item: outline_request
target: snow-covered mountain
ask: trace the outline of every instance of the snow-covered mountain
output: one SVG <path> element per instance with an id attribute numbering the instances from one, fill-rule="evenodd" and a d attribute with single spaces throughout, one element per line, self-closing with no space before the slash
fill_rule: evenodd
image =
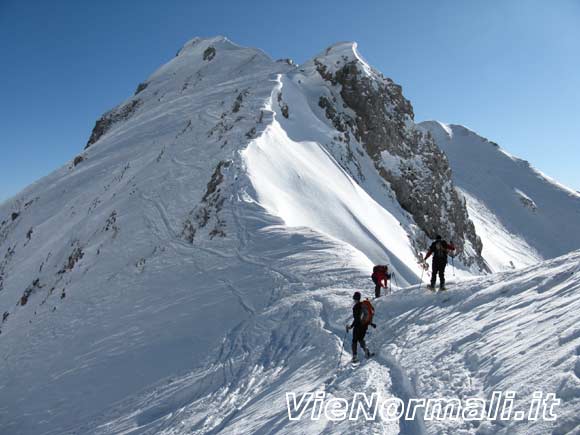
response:
<path id="1" fill-rule="evenodd" d="M 487 272 L 485 244 L 478 235 L 479 222 L 456 188 L 448 160 L 427 131 L 414 123 L 412 108 L 399 87 L 363 61 L 354 43 L 337 43 L 303 65 L 273 60 L 260 50 L 241 47 L 222 37 L 190 40 L 175 57 L 137 87 L 135 94 L 99 119 L 82 154 L 0 206 L 0 355 L 0 429 L 9 434 L 150 433 L 437 433 L 443 427 L 465 433 L 545 433 L 541 422 L 478 428 L 471 423 L 379 422 L 372 425 L 287 420 L 284 392 L 326 389 L 338 398 L 359 389 L 407 398 L 428 394 L 487 396 L 493 388 L 504 386 L 523 392 L 543 387 L 563 396 L 562 419 L 548 426 L 562 433 L 578 425 L 578 348 L 578 253 L 569 254 L 532 269 L 458 283 L 446 303 L 416 288 L 422 274 L 415 261 L 436 232 L 454 240 L 460 248 L 455 279 Z M 355 373 L 337 370 L 346 323 L 354 289 L 371 296 L 370 268 L 376 263 L 388 263 L 396 274 L 395 293 L 377 303 L 377 329 L 369 340 L 380 356 Z M 545 341 L 519 339 L 546 325 Z M 520 343 L 517 356 L 511 354 L 516 338 Z"/>
<path id="2" fill-rule="evenodd" d="M 580 244 L 580 194 L 547 177 L 531 166 L 528 162 L 511 155 L 497 145 L 462 126 L 444 124 L 434 120 L 419 124 L 432 134 L 438 146 L 446 153 L 453 171 L 453 180 L 466 199 L 470 217 L 475 224 L 477 233 L 483 239 L 483 256 L 494 271 L 534 264 L 539 260 L 559 256 L 578 248 Z"/>

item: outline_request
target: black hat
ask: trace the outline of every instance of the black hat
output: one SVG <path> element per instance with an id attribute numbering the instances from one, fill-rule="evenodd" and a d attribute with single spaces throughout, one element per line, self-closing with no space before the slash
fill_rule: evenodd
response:
<path id="1" fill-rule="evenodd" d="M 357 291 L 353 294 L 353 299 L 359 301 L 360 301 L 361 297 L 361 293 Z"/>
<path id="2" fill-rule="evenodd" d="M 443 239 L 442 238 L 441 235 L 436 235 L 436 239 L 439 240 Z"/>

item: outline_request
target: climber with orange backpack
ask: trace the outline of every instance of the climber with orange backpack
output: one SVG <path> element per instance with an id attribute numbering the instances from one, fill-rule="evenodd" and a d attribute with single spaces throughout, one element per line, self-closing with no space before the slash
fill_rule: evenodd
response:
<path id="1" fill-rule="evenodd" d="M 373 267 L 373 272 L 371 276 L 372 280 L 375 285 L 375 296 L 376 298 L 380 297 L 381 288 L 388 289 L 388 281 L 391 277 L 391 275 L 388 271 L 388 265 L 377 265 Z"/>
<path id="2" fill-rule="evenodd" d="M 373 357 L 374 353 L 370 352 L 367 347 L 364 339 L 369 325 L 376 329 L 376 325 L 372 322 L 374 314 L 374 308 L 368 299 L 361 302 L 361 293 L 357 291 L 353 296 L 355 303 L 353 307 L 353 321 L 350 325 L 346 324 L 346 332 L 353 328 L 352 349 L 352 363 L 358 363 L 357 350 L 357 344 L 360 344 L 367 358 Z"/>

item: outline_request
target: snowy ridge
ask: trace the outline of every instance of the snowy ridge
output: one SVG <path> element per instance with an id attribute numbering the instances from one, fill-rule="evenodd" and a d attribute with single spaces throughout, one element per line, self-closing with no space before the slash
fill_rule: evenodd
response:
<path id="1" fill-rule="evenodd" d="M 348 41 L 334 44 L 314 58 L 314 60 L 322 59 L 329 73 L 333 74 L 340 70 L 345 65 L 349 63 L 354 62 L 362 66 L 364 72 L 370 77 L 377 77 L 379 76 L 360 54 L 357 49 L 358 45 L 356 42 Z"/>
<path id="2" fill-rule="evenodd" d="M 367 270 L 375 263 L 388 261 L 400 275 L 402 284 L 416 281 L 416 272 L 409 269 L 408 264 L 415 264 L 415 255 L 407 233 L 401 223 L 408 219 L 394 199 L 379 204 L 353 179 L 322 144 L 330 142 L 335 131 L 325 123 L 319 121 L 312 125 L 312 119 L 318 119 L 296 83 L 297 79 L 289 80 L 278 77 L 279 84 L 274 90 L 268 108 L 275 109 L 274 119 L 259 138 L 255 139 L 243 153 L 244 160 L 252 184 L 256 190 L 258 202 L 274 215 L 280 218 L 290 227 L 307 227 L 342 241 L 359 250 L 370 259 L 363 265 Z M 285 103 L 292 107 L 292 116 L 286 120 L 277 102 L 277 95 L 281 95 Z M 369 174 L 373 173 L 369 162 Z M 300 81 L 308 79 L 301 75 Z"/>
<path id="3" fill-rule="evenodd" d="M 580 247 L 580 195 L 549 178 L 530 166 L 528 162 L 513 156 L 494 143 L 459 125 L 447 125 L 434 120 L 418 124 L 431 133 L 438 145 L 447 155 L 451 164 L 455 183 L 465 195 L 470 213 L 484 246 L 483 255 L 495 271 L 532 264 L 540 258 L 552 258 Z"/>
<path id="4" fill-rule="evenodd" d="M 578 251 L 545 263 L 535 268 L 461 282 L 479 269 L 476 237 L 461 210 L 453 217 L 454 187 L 445 158 L 434 168 L 427 163 L 442 152 L 413 124 L 411 107 L 397 86 L 362 61 L 353 43 L 339 43 L 300 67 L 274 61 L 258 49 L 240 47 L 223 37 L 192 39 L 168 62 L 137 87 L 135 94 L 99 119 L 82 154 L 0 206 L 0 335 L 0 430 L 9 434 L 354 433 L 487 433 L 470 424 L 384 421 L 371 423 L 288 420 L 284 393 L 323 390 L 338 398 L 372 390 L 406 399 L 431 394 L 486 396 L 492 388 L 508 386 L 524 393 L 533 388 L 545 388 L 563 396 L 562 419 L 550 427 L 558 434 L 575 429 L 578 397 Z M 403 207 L 395 189 L 396 171 L 419 167 L 438 177 L 438 187 L 423 192 L 444 198 L 439 217 L 454 221 L 449 228 L 468 238 L 448 301 L 417 288 L 421 273 L 415 261 L 428 239 L 417 218 L 419 211 Z M 372 294 L 371 265 L 387 262 L 397 278 L 392 295 L 376 302 L 379 328 L 368 337 L 378 356 L 353 372 L 343 370 L 348 356 L 341 354 L 344 325 L 350 317 L 353 291 Z M 372 153 L 356 121 L 366 97 L 341 92 L 362 78 L 382 115 L 393 116 L 382 138 L 396 138 L 391 182 L 382 173 L 385 152 Z M 539 422 L 488 428 L 489 432 L 543 434 Z M 527 197 L 540 210 L 544 204 L 527 185 L 511 186 L 519 204 Z M 503 223 L 501 238 L 514 251 L 522 241 Z M 486 208 L 492 232 L 501 217 L 490 205 Z M 330 69 L 337 65 L 349 74 L 342 85 Z M 515 341 L 530 361 L 510 353 Z M 540 324 L 546 334 L 539 343 L 532 334 Z M 385 121 L 368 117 L 369 126 Z M 340 357 L 343 369 L 335 372 Z"/>

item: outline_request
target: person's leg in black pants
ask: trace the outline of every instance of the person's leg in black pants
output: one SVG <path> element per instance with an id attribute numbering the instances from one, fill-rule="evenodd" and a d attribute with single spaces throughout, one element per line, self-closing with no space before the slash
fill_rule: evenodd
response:
<path id="1" fill-rule="evenodd" d="M 440 287 L 440 288 L 444 288 L 445 286 L 445 273 L 446 263 L 441 263 L 438 270 L 439 275 Z"/>
<path id="2" fill-rule="evenodd" d="M 437 274 L 438 272 L 438 263 L 434 261 L 433 261 L 432 265 L 431 280 L 430 285 L 431 289 L 434 289 L 435 287 Z"/>
<path id="3" fill-rule="evenodd" d="M 352 348 L 352 352 L 353 358 L 357 356 L 357 342 L 361 347 L 366 353 L 366 344 L 364 339 L 365 337 L 367 328 L 360 326 L 355 326 L 353 330 Z"/>

